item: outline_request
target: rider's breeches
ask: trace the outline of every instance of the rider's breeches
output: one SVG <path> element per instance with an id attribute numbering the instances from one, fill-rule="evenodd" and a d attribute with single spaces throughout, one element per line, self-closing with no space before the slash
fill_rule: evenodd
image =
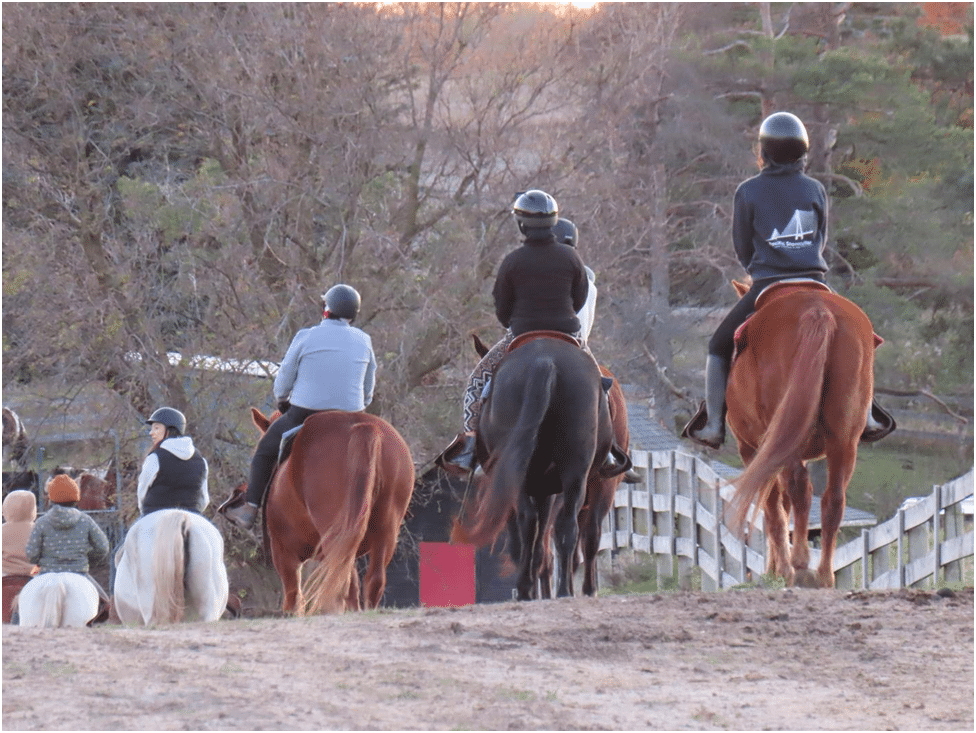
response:
<path id="1" fill-rule="evenodd" d="M 318 411 L 297 407 L 293 405 L 269 426 L 266 432 L 257 445 L 251 464 L 246 497 L 246 501 L 260 507 L 269 484 L 277 462 L 282 435 L 289 430 L 302 424 L 306 418 Z"/>
<path id="2" fill-rule="evenodd" d="M 470 374 L 463 400 L 463 422 L 464 432 L 475 432 L 482 407 L 482 396 L 493 372 L 503 358 L 514 338 L 513 332 L 509 329 L 502 338 L 489 350 Z M 585 343 L 582 348 L 592 356 L 588 347 Z M 582 335 L 578 332 L 574 335 L 578 340 Z"/>

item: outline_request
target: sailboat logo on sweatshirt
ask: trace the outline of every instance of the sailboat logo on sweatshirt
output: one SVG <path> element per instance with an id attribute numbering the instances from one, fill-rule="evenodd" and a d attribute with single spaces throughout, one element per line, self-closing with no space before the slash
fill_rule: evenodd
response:
<path id="1" fill-rule="evenodd" d="M 794 214 L 782 232 L 774 228 L 772 235 L 767 241 L 772 247 L 786 249 L 807 247 L 813 244 L 813 238 L 817 230 L 817 217 L 815 211 L 809 211 L 795 210 Z"/>

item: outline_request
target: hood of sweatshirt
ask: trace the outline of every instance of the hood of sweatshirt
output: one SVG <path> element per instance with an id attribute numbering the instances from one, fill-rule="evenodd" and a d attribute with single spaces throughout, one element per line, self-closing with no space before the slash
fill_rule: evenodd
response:
<path id="1" fill-rule="evenodd" d="M 36 519 L 37 511 L 36 498 L 32 491 L 24 490 L 15 490 L 9 494 L 2 502 L 2 513 L 3 519 L 7 522 L 32 522 Z"/>
<path id="2" fill-rule="evenodd" d="M 195 448 L 191 437 L 187 436 L 178 436 L 180 437 L 169 438 L 160 443 L 160 448 L 169 452 L 182 460 L 187 460 L 193 456 L 195 452 Z"/>
<path id="3" fill-rule="evenodd" d="M 57 505 L 53 505 L 46 514 L 51 525 L 57 529 L 69 529 L 75 526 L 78 522 L 82 521 L 83 513 L 76 508 Z"/>

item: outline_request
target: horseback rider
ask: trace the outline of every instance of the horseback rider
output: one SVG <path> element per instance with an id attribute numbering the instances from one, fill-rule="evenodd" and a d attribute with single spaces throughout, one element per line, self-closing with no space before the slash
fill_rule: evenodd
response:
<path id="1" fill-rule="evenodd" d="M 738 260 L 752 278 L 751 288 L 732 308 L 709 341 L 706 362 L 706 398 L 681 435 L 707 447 L 719 448 L 725 440 L 725 397 L 736 331 L 754 311 L 756 299 L 763 290 L 776 282 L 792 279 L 811 280 L 825 284 L 828 267 L 823 255 L 827 239 L 829 201 L 823 185 L 803 172 L 809 145 L 807 131 L 799 118 L 789 112 L 776 112 L 762 122 L 759 132 L 760 173 L 741 183 L 735 192 L 733 206 L 732 238 Z M 874 442 L 893 430 L 893 419 L 873 402 L 861 441 Z"/>
<path id="2" fill-rule="evenodd" d="M 170 407 L 160 407 L 145 421 L 150 427 L 152 447 L 143 464 L 138 481 L 137 490 L 138 506 L 142 516 L 161 509 L 176 508 L 201 514 L 209 503 L 208 480 L 208 463 L 195 447 L 192 438 L 186 435 L 186 417 L 179 411 Z"/>
<path id="3" fill-rule="evenodd" d="M 91 517 L 75 507 L 81 498 L 80 488 L 74 480 L 65 474 L 57 474 L 47 484 L 48 498 L 53 506 L 36 521 L 27 543 L 25 551 L 28 562 L 38 565 L 38 574 L 57 572 L 73 572 L 85 576 L 95 587 L 103 603 L 109 603 L 109 596 L 96 580 L 89 574 L 90 565 L 100 562 L 108 556 L 110 548 L 107 536 Z"/>
<path id="4" fill-rule="evenodd" d="M 506 329 L 505 335 L 485 355 L 471 373 L 464 395 L 464 429 L 438 459 L 455 471 L 470 472 L 475 464 L 475 432 L 482 405 L 482 395 L 491 375 L 515 338 L 523 333 L 540 330 L 558 331 L 573 336 L 592 357 L 586 341 L 592 328 L 596 296 L 593 271 L 584 265 L 575 248 L 579 232 L 572 221 L 558 216 L 558 206 L 554 198 L 541 190 L 529 190 L 519 195 L 513 205 L 513 213 L 524 240 L 522 246 L 507 255 L 499 267 L 493 290 L 497 318 Z M 612 451 L 604 466 L 609 469 L 628 460 L 623 454 L 615 458 Z M 459 443 L 463 446 L 458 454 L 444 460 Z"/>
<path id="5" fill-rule="evenodd" d="M 375 384 L 376 362 L 370 337 L 360 329 L 351 325 L 360 311 L 361 301 L 359 293 L 349 285 L 336 284 L 323 295 L 324 305 L 323 319 L 318 325 L 300 330 L 294 337 L 280 365 L 274 384 L 274 394 L 281 416 L 272 422 L 258 444 L 252 460 L 245 503 L 241 506 L 225 510 L 225 515 L 233 524 L 249 530 L 253 525 L 276 466 L 281 440 L 284 433 L 303 424 L 310 415 L 326 410 L 363 411 L 372 401 Z"/>

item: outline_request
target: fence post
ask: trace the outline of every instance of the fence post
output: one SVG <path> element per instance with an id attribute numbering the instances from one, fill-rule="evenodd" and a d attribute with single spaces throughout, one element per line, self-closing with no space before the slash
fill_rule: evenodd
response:
<path id="1" fill-rule="evenodd" d="M 723 518 L 724 514 L 723 509 L 723 502 L 720 491 L 720 481 L 717 477 L 714 482 L 714 515 L 715 555 L 717 571 L 716 583 L 719 590 L 723 589 L 723 579 L 725 567 L 722 537 Z"/>
<path id="2" fill-rule="evenodd" d="M 961 504 L 957 502 L 947 509 L 944 520 L 945 541 L 949 541 L 964 534 L 964 516 L 962 512 Z M 951 560 L 944 566 L 944 579 L 946 584 L 962 582 L 963 577 L 962 561 L 958 560 Z"/>
<path id="3" fill-rule="evenodd" d="M 866 529 L 862 529 L 862 588 L 866 590 L 870 588 L 869 577 L 870 569 L 870 554 L 869 549 L 870 545 L 869 536 L 869 531 Z"/>
<path id="4" fill-rule="evenodd" d="M 933 520 L 933 572 L 932 576 L 933 588 L 937 588 L 939 580 L 939 573 L 941 566 L 941 538 L 942 520 L 941 516 L 942 502 L 942 496 L 941 487 L 937 485 L 933 488 L 934 507 Z"/>
<path id="5" fill-rule="evenodd" d="M 676 540 L 675 495 L 677 480 L 676 458 L 673 450 L 669 456 L 667 467 L 667 483 L 666 492 L 663 492 L 667 499 L 667 507 L 662 518 L 655 514 L 654 529 L 654 535 L 665 534 L 662 530 L 666 530 L 668 554 L 657 554 L 655 558 L 656 564 L 657 586 L 659 590 L 663 588 L 662 579 L 667 578 L 669 582 L 673 576 L 676 551 Z M 657 483 L 655 478 L 655 493 L 662 493 L 657 490 Z M 650 463 L 654 462 L 652 457 Z"/>
<path id="6" fill-rule="evenodd" d="M 903 588 L 906 586 L 905 561 L 905 528 L 906 524 L 905 519 L 905 510 L 899 507 L 898 514 L 897 560 L 898 559 L 897 569 L 898 583 L 897 588 Z"/>

